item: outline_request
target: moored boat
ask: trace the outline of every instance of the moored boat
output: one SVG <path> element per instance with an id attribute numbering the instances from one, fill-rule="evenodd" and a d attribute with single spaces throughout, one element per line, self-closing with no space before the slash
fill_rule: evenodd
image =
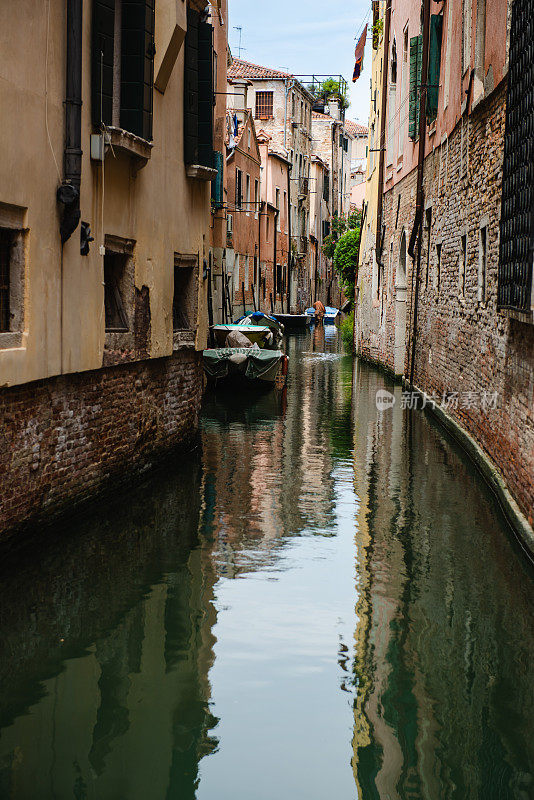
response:
<path id="1" fill-rule="evenodd" d="M 260 349 L 270 345 L 274 338 L 270 328 L 267 326 L 244 324 L 222 324 L 213 326 L 211 330 L 214 336 L 215 344 L 221 348 L 225 348 L 227 336 L 231 333 L 239 333 L 243 335 L 253 344 L 257 344 Z"/>
<path id="2" fill-rule="evenodd" d="M 325 307 L 325 314 L 323 318 L 323 324 L 335 324 L 337 318 L 341 313 L 339 309 L 334 307 Z M 312 307 L 306 309 L 306 314 L 311 321 L 315 318 L 315 309 Z"/>
<path id="3" fill-rule="evenodd" d="M 235 321 L 235 325 L 256 326 L 268 327 L 271 331 L 273 335 L 271 344 L 264 344 L 270 349 L 278 349 L 282 341 L 284 330 L 284 324 L 275 318 L 260 311 L 255 311 Z"/>
<path id="4" fill-rule="evenodd" d="M 277 313 L 272 316 L 284 325 L 285 329 L 304 328 L 311 324 L 311 318 L 305 314 L 279 314 Z"/>
<path id="5" fill-rule="evenodd" d="M 203 360 L 204 370 L 209 380 L 213 382 L 226 381 L 243 381 L 250 385 L 283 387 L 287 379 L 288 358 L 282 351 L 262 349 L 256 346 L 233 348 L 235 347 L 207 349 L 203 351 Z"/>

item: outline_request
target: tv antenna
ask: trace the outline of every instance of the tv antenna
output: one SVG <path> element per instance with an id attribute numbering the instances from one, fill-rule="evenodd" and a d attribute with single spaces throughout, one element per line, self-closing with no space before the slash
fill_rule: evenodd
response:
<path id="1" fill-rule="evenodd" d="M 238 54 L 238 58 L 241 58 L 241 50 L 245 51 L 246 49 L 244 46 L 243 48 L 241 43 L 242 39 L 242 26 L 234 26 L 235 30 L 239 31 L 239 35 Z"/>

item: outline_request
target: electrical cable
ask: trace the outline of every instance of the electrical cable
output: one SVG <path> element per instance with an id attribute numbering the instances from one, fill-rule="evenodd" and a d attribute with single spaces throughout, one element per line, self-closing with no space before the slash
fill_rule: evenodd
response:
<path id="1" fill-rule="evenodd" d="M 50 13 L 51 0 L 48 0 L 47 13 L 46 49 L 45 60 L 45 123 L 47 138 L 50 150 L 51 151 L 59 181 L 61 184 L 61 175 L 58 164 L 53 147 L 50 134 L 48 122 L 48 67 L 49 45 Z"/>

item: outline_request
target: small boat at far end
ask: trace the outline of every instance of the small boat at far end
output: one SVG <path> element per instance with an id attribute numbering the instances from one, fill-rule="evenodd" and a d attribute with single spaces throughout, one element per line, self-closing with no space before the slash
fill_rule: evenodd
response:
<path id="1" fill-rule="evenodd" d="M 280 314 L 276 313 L 271 316 L 283 324 L 285 329 L 304 328 L 311 324 L 311 318 L 306 314 Z"/>
<path id="2" fill-rule="evenodd" d="M 341 313 L 339 309 L 334 307 L 325 307 L 325 314 L 323 318 L 323 324 L 335 324 L 336 319 Z M 306 314 L 312 321 L 315 316 L 315 309 L 312 307 L 306 309 Z"/>

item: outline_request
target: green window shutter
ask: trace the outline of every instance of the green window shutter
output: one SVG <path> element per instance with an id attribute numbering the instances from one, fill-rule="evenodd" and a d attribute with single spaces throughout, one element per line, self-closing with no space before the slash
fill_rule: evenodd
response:
<path id="1" fill-rule="evenodd" d="M 212 200 L 216 208 L 221 208 L 223 205 L 223 154 L 219 152 L 214 152 L 213 155 L 214 158 L 213 165 L 217 170 L 217 176 L 212 182 L 211 186 L 212 190 Z"/>
<path id="2" fill-rule="evenodd" d="M 114 36 L 114 12 L 115 4 L 114 0 L 93 0 L 92 27 L 92 59 L 91 82 L 91 113 L 93 126 L 100 127 L 101 122 L 107 125 L 111 125 L 112 119 L 113 93 L 113 58 Z"/>
<path id="3" fill-rule="evenodd" d="M 152 140 L 152 116 L 154 57 L 155 52 L 154 39 L 154 10 L 155 0 L 122 0 L 121 61 L 121 83 L 120 124 L 122 128 L 146 140 Z"/>
<path id="4" fill-rule="evenodd" d="M 207 22 L 200 22 L 199 26 L 198 49 L 198 126 L 199 142 L 198 146 L 199 156 L 199 163 L 204 166 L 213 167 L 213 119 L 214 93 L 213 78 L 214 74 L 213 59 L 213 26 Z"/>
<path id="5" fill-rule="evenodd" d="M 428 83 L 427 96 L 427 106 L 426 113 L 428 121 L 434 121 L 437 116 L 439 92 L 440 69 L 442 40 L 442 28 L 443 18 L 441 14 L 439 15 L 431 15 L 430 22 L 429 55 Z"/>
<path id="6" fill-rule="evenodd" d="M 419 125 L 419 105 L 422 61 L 422 34 L 410 39 L 410 75 L 409 98 L 409 138 L 415 141 L 418 137 Z"/>
<path id="7" fill-rule="evenodd" d="M 184 159 L 186 164 L 198 164 L 198 128 L 199 124 L 198 113 L 198 94 L 199 90 L 198 55 L 199 13 L 188 7 L 187 14 L 187 31 L 185 39 L 184 98 Z"/>

